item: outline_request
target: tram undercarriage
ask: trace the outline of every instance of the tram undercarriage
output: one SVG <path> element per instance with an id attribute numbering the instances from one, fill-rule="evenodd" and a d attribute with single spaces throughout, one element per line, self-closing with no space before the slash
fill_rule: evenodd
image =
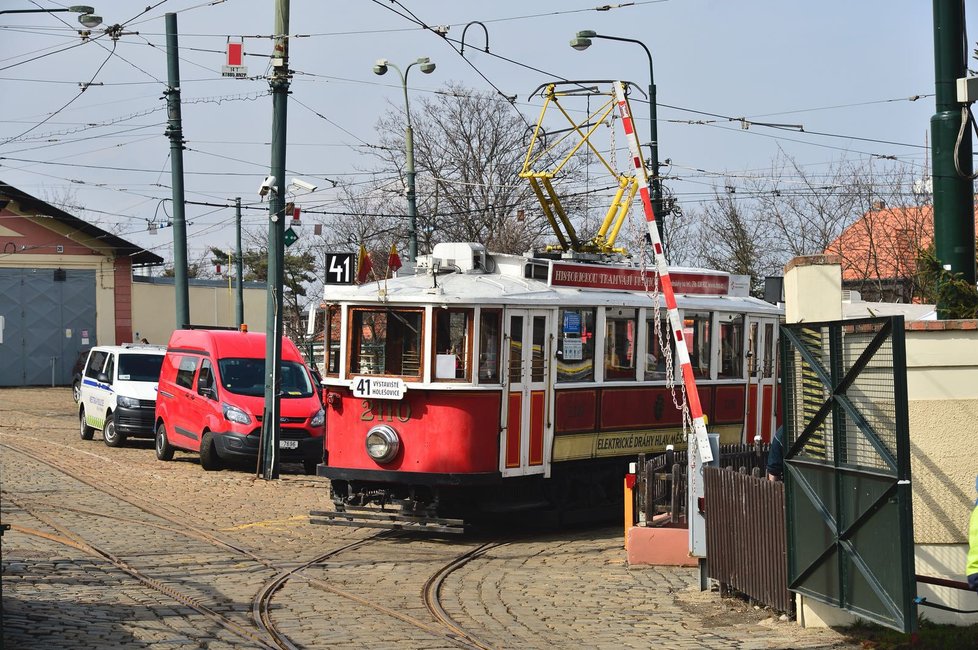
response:
<path id="1" fill-rule="evenodd" d="M 553 525 L 615 521 L 620 518 L 623 499 L 622 482 L 628 462 L 620 458 L 561 463 L 554 466 L 551 479 L 540 476 L 501 478 L 496 474 L 496 481 L 474 485 L 449 484 L 423 483 L 414 484 L 404 481 L 393 483 L 364 479 L 331 479 L 331 493 L 335 512 L 310 513 L 320 519 L 312 523 L 355 526 L 425 530 L 437 532 L 461 533 L 466 525 L 489 523 L 496 524 L 510 522 L 523 524 L 521 513 L 529 515 L 529 520 L 542 525 Z"/>

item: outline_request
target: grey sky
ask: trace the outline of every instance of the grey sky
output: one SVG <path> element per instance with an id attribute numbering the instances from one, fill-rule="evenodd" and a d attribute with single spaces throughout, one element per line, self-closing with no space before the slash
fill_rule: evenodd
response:
<path id="1" fill-rule="evenodd" d="M 468 29 L 465 57 L 504 93 L 519 96 L 516 106 L 532 123 L 539 112 L 540 100 L 526 98 L 537 85 L 552 79 L 628 79 L 646 86 L 649 67 L 640 46 L 598 40 L 586 53 L 570 49 L 567 41 L 580 29 L 643 40 L 653 53 L 659 104 L 660 159 L 672 159 L 667 184 L 687 211 L 709 198 L 712 184 L 724 181 L 705 172 L 761 175 L 780 151 L 813 170 L 839 159 L 870 160 L 875 155 L 894 156 L 924 172 L 929 119 L 934 110 L 931 2 L 923 0 L 824 0 L 816 3 L 779 0 L 659 0 L 597 12 L 589 1 L 497 2 L 488 3 L 402 0 L 402 4 L 428 25 L 450 25 L 449 38 L 460 40 L 465 23 L 479 20 L 488 27 L 491 56 L 484 53 L 482 29 Z M 227 37 L 270 35 L 273 0 L 229 0 L 216 4 L 193 0 L 168 0 L 128 23 L 115 48 L 108 36 L 58 52 L 79 42 L 73 14 L 0 15 L 0 179 L 38 196 L 70 193 L 94 217 L 122 225 L 121 235 L 170 259 L 171 230 L 147 233 L 161 199 L 170 199 L 169 153 L 162 96 L 166 78 L 163 13 L 179 12 L 188 201 L 223 203 L 236 195 L 253 204 L 270 160 L 271 102 L 263 75 L 271 46 L 268 38 L 245 38 L 247 81 L 220 77 Z M 492 89 L 440 36 L 397 14 L 405 11 L 387 0 L 349 2 L 292 0 L 291 66 L 296 72 L 289 106 L 288 169 L 324 188 L 299 202 L 325 210 L 341 210 L 326 179 L 367 180 L 362 171 L 374 165 L 364 146 L 378 142 L 374 124 L 391 104 L 400 107 L 404 100 L 397 75 L 375 76 L 370 67 L 382 57 L 404 66 L 419 56 L 429 56 L 439 66 L 431 76 L 412 70 L 409 81 L 412 101 L 452 80 L 482 90 Z M 189 205 L 191 258 L 207 244 L 229 246 L 233 240 L 233 210 Z M 128 22 L 146 6 L 129 0 L 92 0 L 105 25 Z M 701 113 L 804 126 L 807 134 L 740 124 Z M 3 8 L 58 7 L 59 3 L 40 0 L 3 0 Z M 643 142 L 648 139 L 647 105 L 635 104 Z M 245 225 L 264 225 L 265 214 L 248 212 Z M 863 137 L 882 143 L 815 135 L 810 132 Z M 95 83 L 80 94 L 79 82 Z M 970 24 L 978 15 L 969 8 Z"/>

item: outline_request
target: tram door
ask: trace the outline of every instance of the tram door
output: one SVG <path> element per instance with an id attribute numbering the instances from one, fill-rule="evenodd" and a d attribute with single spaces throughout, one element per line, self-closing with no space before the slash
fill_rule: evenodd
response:
<path id="1" fill-rule="evenodd" d="M 751 355 L 748 368 L 751 383 L 747 398 L 749 407 L 746 425 L 748 442 L 752 441 L 755 435 L 760 434 L 764 441 L 770 441 L 775 429 L 776 403 L 779 393 L 777 383 L 777 318 L 750 317 L 749 340 Z"/>
<path id="2" fill-rule="evenodd" d="M 549 403 L 551 365 L 550 313 L 542 310 L 506 310 L 507 367 L 506 372 L 507 397 L 502 420 L 503 434 L 501 449 L 500 468 L 503 476 L 512 476 L 545 473 L 545 450 L 551 439 L 552 431 L 547 412 Z"/>

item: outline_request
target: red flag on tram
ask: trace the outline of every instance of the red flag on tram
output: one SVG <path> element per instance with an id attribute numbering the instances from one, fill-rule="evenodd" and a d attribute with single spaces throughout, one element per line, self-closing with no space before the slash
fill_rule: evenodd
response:
<path id="1" fill-rule="evenodd" d="M 389 255 L 388 262 L 388 274 L 395 272 L 403 266 L 400 259 L 396 248 L 396 244 L 392 243 Z"/>
<path id="2" fill-rule="evenodd" d="M 361 244 L 357 262 L 357 283 L 360 284 L 364 283 L 367 279 L 372 269 L 372 264 L 369 253 L 363 244 Z"/>

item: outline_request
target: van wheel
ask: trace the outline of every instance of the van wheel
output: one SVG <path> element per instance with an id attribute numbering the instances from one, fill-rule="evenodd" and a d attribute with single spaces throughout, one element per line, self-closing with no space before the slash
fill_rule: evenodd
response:
<path id="1" fill-rule="evenodd" d="M 221 469 L 221 461 L 216 451 L 216 447 L 211 433 L 208 432 L 203 435 L 200 450 L 200 463 L 202 468 L 206 471 L 213 471 Z"/>
<path id="2" fill-rule="evenodd" d="M 319 463 L 318 459 L 314 458 L 306 458 L 303 462 L 304 473 L 308 476 L 312 476 L 317 474 L 317 468 Z"/>
<path id="3" fill-rule="evenodd" d="M 174 455 L 174 448 L 169 444 L 164 424 L 161 422 L 156 429 L 155 442 L 156 459 L 163 461 L 171 461 Z"/>
<path id="4" fill-rule="evenodd" d="M 94 435 L 94 429 L 87 424 L 84 408 L 81 408 L 79 415 L 79 424 L 80 438 L 83 440 L 91 440 Z"/>
<path id="5" fill-rule="evenodd" d="M 110 447 L 118 447 L 123 445 L 126 439 L 125 436 L 117 431 L 116 424 L 114 420 L 114 414 L 111 413 L 107 415 L 103 430 L 103 438 L 106 445 Z"/>
<path id="6" fill-rule="evenodd" d="M 77 404 L 80 400 L 80 381 L 77 380 L 72 383 L 72 395 L 73 399 Z"/>

